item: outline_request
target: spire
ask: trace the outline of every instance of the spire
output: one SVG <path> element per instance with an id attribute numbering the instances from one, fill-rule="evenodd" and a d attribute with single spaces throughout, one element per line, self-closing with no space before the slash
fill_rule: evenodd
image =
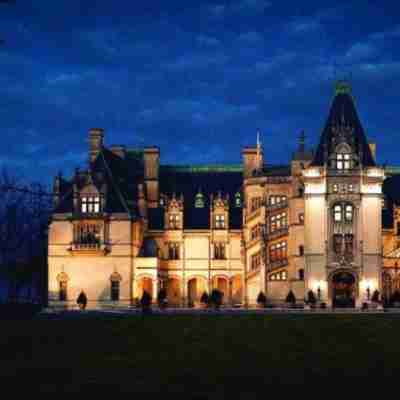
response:
<path id="1" fill-rule="evenodd" d="M 257 170 L 260 170 L 262 166 L 261 163 L 261 147 L 260 136 L 260 132 L 258 129 L 257 134 L 257 143 L 256 147 L 257 151 L 256 156 L 256 162 Z"/>
<path id="2" fill-rule="evenodd" d="M 328 162 L 328 158 L 334 153 L 338 144 L 344 142 L 348 144 L 352 149 L 353 153 L 359 155 L 359 163 L 363 166 L 376 166 L 365 136 L 364 130 L 359 119 L 351 92 L 351 86 L 347 81 L 341 80 L 336 83 L 335 88 L 335 93 L 326 123 L 321 135 L 320 141 L 313 160 L 312 165 L 318 165 L 323 166 Z"/>
<path id="3" fill-rule="evenodd" d="M 303 129 L 300 133 L 299 140 L 299 145 L 298 152 L 300 153 L 304 153 L 305 151 L 305 141 L 306 135 L 305 137 L 305 132 Z"/>

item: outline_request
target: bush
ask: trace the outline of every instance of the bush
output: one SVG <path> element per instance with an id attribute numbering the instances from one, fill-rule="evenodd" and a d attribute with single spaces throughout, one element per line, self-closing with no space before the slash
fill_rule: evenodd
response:
<path id="1" fill-rule="evenodd" d="M 257 300 L 257 304 L 261 305 L 265 307 L 267 300 L 266 296 L 265 295 L 261 290 L 260 293 L 258 295 Z"/>
<path id="2" fill-rule="evenodd" d="M 209 301 L 212 306 L 214 306 L 215 309 L 219 309 L 222 303 L 223 295 L 223 294 L 220 290 L 216 289 L 213 289 L 210 296 Z"/>
<path id="3" fill-rule="evenodd" d="M 368 303 L 367 302 L 363 302 L 362 305 L 362 310 L 367 310 L 368 308 Z"/>
<path id="4" fill-rule="evenodd" d="M 145 290 L 144 289 L 142 296 L 141 301 L 140 299 L 141 306 L 143 311 L 146 311 L 150 309 L 151 308 L 151 304 L 152 298 L 150 294 Z"/>
<path id="5" fill-rule="evenodd" d="M 326 309 L 326 304 L 327 303 L 323 302 L 320 304 L 320 308 L 322 309 Z"/>
<path id="6" fill-rule="evenodd" d="M 400 292 L 399 290 L 395 290 L 393 294 L 391 296 L 390 301 L 392 304 L 395 303 L 400 303 Z"/>
<path id="7" fill-rule="evenodd" d="M 316 299 L 314 292 L 311 290 L 309 290 L 307 294 L 307 303 L 311 305 L 315 305 L 317 300 Z"/>
<path id="8" fill-rule="evenodd" d="M 157 301 L 160 308 L 165 308 L 167 304 L 167 293 L 166 289 L 162 288 L 159 292 L 157 297 Z"/>
<path id="9" fill-rule="evenodd" d="M 209 297 L 206 291 L 204 291 L 200 299 L 200 303 L 205 304 L 203 305 L 208 305 L 209 301 Z"/>
<path id="10" fill-rule="evenodd" d="M 379 301 L 379 296 L 380 294 L 378 290 L 375 290 L 373 293 L 371 300 L 373 302 L 378 303 Z"/>
<path id="11" fill-rule="evenodd" d="M 286 298 L 286 303 L 294 305 L 296 302 L 296 298 L 292 290 L 290 290 Z"/>

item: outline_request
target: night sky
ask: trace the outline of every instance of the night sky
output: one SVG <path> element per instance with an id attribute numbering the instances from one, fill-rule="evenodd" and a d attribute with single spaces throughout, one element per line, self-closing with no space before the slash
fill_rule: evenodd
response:
<path id="1" fill-rule="evenodd" d="M 399 97 L 400 89 L 400 7 L 396 1 L 307 1 L 225 0 L 209 1 L 151 0 L 144 1 L 76 0 L 17 0 L 14 5 L 0 4 L 0 37 L 5 42 L 0 48 L 0 129 L 1 135 L 0 162 L 29 178 L 49 182 L 59 169 L 67 175 L 77 166 L 85 167 L 87 157 L 87 132 L 90 127 L 103 127 L 106 132 L 106 144 L 125 144 L 130 147 L 160 146 L 162 163 L 240 163 L 242 146 L 256 143 L 256 130 L 260 130 L 267 163 L 287 163 L 296 147 L 300 130 L 306 130 L 308 145 L 316 145 L 332 99 L 335 78 L 350 77 L 357 108 L 369 140 L 377 142 L 378 162 L 400 165 Z"/>

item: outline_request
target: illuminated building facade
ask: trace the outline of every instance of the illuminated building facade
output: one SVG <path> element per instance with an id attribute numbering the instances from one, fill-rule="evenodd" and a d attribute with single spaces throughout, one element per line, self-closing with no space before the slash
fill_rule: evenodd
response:
<path id="1" fill-rule="evenodd" d="M 147 290 L 155 300 L 160 288 L 166 288 L 169 305 L 180 306 L 197 305 L 202 294 L 216 288 L 223 292 L 225 305 L 254 305 L 260 292 L 264 293 L 270 303 L 282 303 L 291 289 L 301 303 L 310 289 L 327 305 L 358 305 L 369 300 L 376 289 L 387 298 L 400 284 L 397 276 L 400 254 L 400 181 L 396 169 L 377 165 L 375 159 L 375 144 L 368 143 L 356 111 L 350 87 L 346 82 L 338 82 L 331 107 L 316 151 L 306 150 L 303 135 L 289 165 L 268 165 L 261 144 L 242 149 L 242 165 L 174 166 L 160 164 L 160 150 L 155 146 L 139 150 L 118 146 L 105 147 L 103 129 L 91 129 L 89 133 L 89 164 L 86 170 L 76 170 L 74 176 L 68 180 L 59 175 L 54 178 L 54 211 L 49 233 L 49 305 L 74 304 L 81 289 L 87 293 L 90 308 L 107 305 L 129 306 Z"/>

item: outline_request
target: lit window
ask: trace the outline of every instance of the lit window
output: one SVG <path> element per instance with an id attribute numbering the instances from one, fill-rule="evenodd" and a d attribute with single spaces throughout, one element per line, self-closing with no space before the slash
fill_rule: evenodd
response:
<path id="1" fill-rule="evenodd" d="M 345 217 L 346 221 L 351 222 L 353 219 L 353 209 L 352 205 L 346 205 L 345 210 Z"/>
<path id="2" fill-rule="evenodd" d="M 337 193 L 338 191 L 338 184 L 333 184 L 332 189 L 334 193 Z"/>
<path id="3" fill-rule="evenodd" d="M 81 212 L 84 213 L 96 213 L 100 212 L 100 197 L 98 196 L 85 196 L 81 198 Z"/>
<path id="4" fill-rule="evenodd" d="M 342 220 L 342 209 L 340 205 L 336 205 L 334 208 L 334 221 L 337 222 L 341 222 Z"/>
<path id="5" fill-rule="evenodd" d="M 168 220 L 169 222 L 169 229 L 179 229 L 180 225 L 180 218 L 179 214 L 169 214 Z"/>
<path id="6" fill-rule="evenodd" d="M 225 227 L 225 215 L 221 214 L 217 214 L 216 216 L 215 214 L 215 229 L 224 229 Z"/>
<path id="7" fill-rule="evenodd" d="M 101 235 L 102 229 L 101 225 L 92 223 L 80 223 L 74 226 L 74 241 L 75 245 L 84 248 L 84 247 L 91 248 L 98 248 L 101 243 Z"/>
<path id="8" fill-rule="evenodd" d="M 338 153 L 336 156 L 336 168 L 339 170 L 346 170 L 350 169 L 351 165 L 350 154 L 348 154 Z"/>
<path id="9" fill-rule="evenodd" d="M 287 271 L 285 270 L 283 271 L 272 274 L 269 276 L 269 280 L 279 280 L 279 281 L 283 280 L 287 280 Z"/>
<path id="10" fill-rule="evenodd" d="M 349 192 L 353 192 L 354 190 L 354 185 L 353 184 L 349 184 L 348 186 L 348 190 Z"/>
<path id="11" fill-rule="evenodd" d="M 250 211 L 253 212 L 260 208 L 261 206 L 261 197 L 254 197 L 251 199 L 250 206 Z"/>
<path id="12" fill-rule="evenodd" d="M 257 270 L 261 265 L 261 253 L 257 253 L 251 256 L 251 270 Z"/>

